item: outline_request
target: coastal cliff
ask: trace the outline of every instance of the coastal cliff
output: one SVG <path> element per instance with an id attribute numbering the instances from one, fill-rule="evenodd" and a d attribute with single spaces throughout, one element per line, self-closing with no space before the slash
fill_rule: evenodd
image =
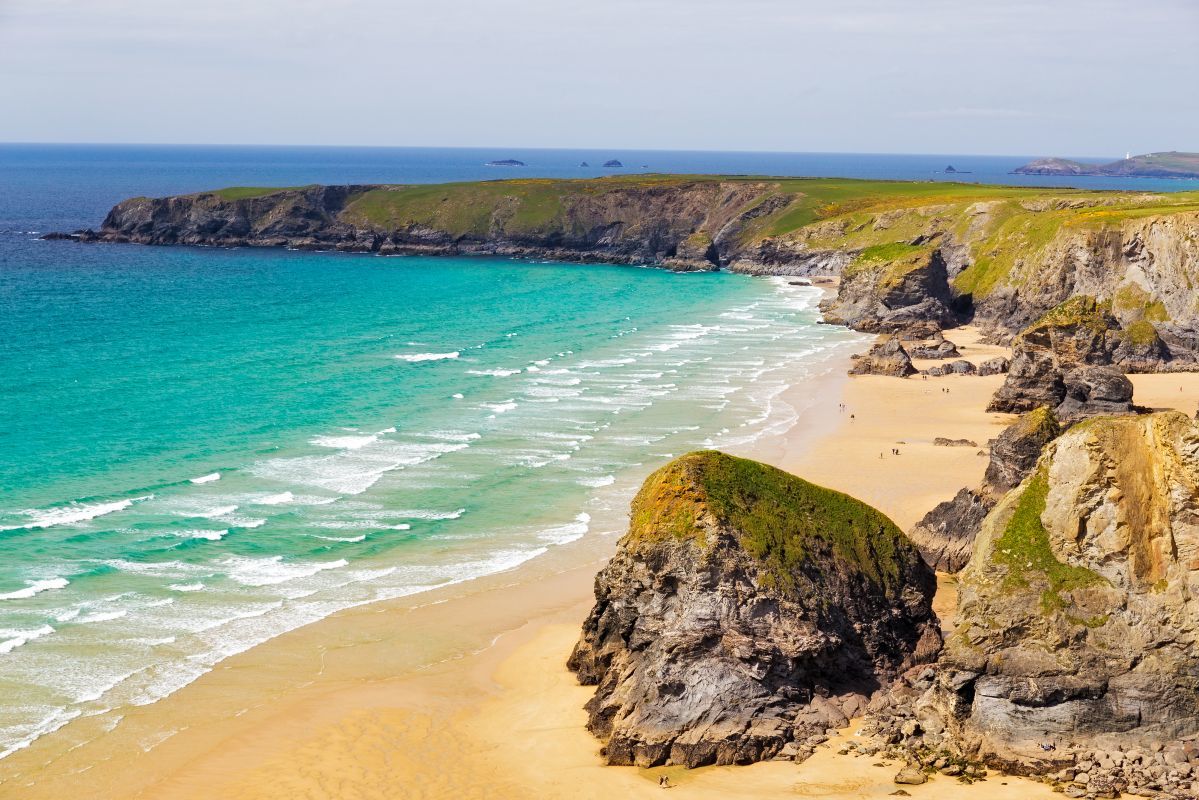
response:
<path id="1" fill-rule="evenodd" d="M 843 276 L 838 296 L 824 305 L 827 319 L 861 330 L 919 337 L 972 319 L 995 340 L 1005 342 L 1077 294 L 1089 296 L 1107 310 L 1108 361 L 1130 371 L 1155 371 L 1199 364 L 1199 309 L 1191 295 L 1199 280 L 1199 194 L 1151 194 L 962 184 L 747 177 L 642 175 L 583 180 L 516 180 L 436 185 L 307 186 L 288 189 L 235 188 L 168 198 L 133 198 L 114 207 L 99 229 L 50 236 L 88 241 L 323 249 L 392 254 L 480 254 L 658 265 L 680 270 L 723 269 L 752 274 Z"/>
<path id="2" fill-rule="evenodd" d="M 861 713 L 870 697 L 904 669 L 934 659 L 942 641 L 931 606 L 935 577 L 897 527 L 878 511 L 846 495 L 819 487 L 763 464 L 707 450 L 678 458 L 649 477 L 633 502 L 630 528 L 612 560 L 596 577 L 595 604 L 568 664 L 582 683 L 598 687 L 587 707 L 590 730 L 603 740 L 608 763 L 640 766 L 738 764 L 777 757 L 803 758 L 834 729 Z"/>
<path id="3" fill-rule="evenodd" d="M 1180 412 L 1165 412 L 1135 417 L 1100 417 L 1078 424 L 1049 444 L 1032 473 L 987 516 L 961 578 L 956 625 L 935 668 L 897 680 L 884 701 L 875 704 L 869 731 L 914 753 L 949 752 L 1061 785 L 1068 796 L 1117 797 L 1123 792 L 1152 797 L 1193 798 L 1199 790 L 1193 762 L 1199 760 L 1199 705 L 1196 701 L 1199 634 L 1197 511 L 1199 507 L 1199 426 Z"/>

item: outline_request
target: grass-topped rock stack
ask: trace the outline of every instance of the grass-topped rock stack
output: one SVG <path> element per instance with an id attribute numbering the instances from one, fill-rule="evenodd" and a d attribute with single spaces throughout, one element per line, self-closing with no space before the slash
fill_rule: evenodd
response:
<path id="1" fill-rule="evenodd" d="M 588 706 L 590 729 L 604 741 L 608 763 L 650 766 L 672 763 L 690 766 L 747 763 L 777 756 L 805 757 L 826 732 L 864 709 L 869 697 L 907 667 L 934 659 L 941 643 L 938 623 L 930 607 L 936 580 L 911 543 L 886 516 L 859 501 L 762 464 L 704 450 L 681 457 L 649 476 L 633 503 L 630 528 L 613 559 L 596 577 L 596 602 L 568 664 L 583 683 L 598 686 Z"/>
<path id="2" fill-rule="evenodd" d="M 957 625 L 941 657 L 939 686 L 918 703 L 926 730 L 946 731 L 964 752 L 1024 771 L 1045 772 L 1091 760 L 1090 751 L 1144 750 L 1152 756 L 1154 746 L 1199 736 L 1199 483 L 1199 427 L 1182 413 L 1168 412 L 1136 417 L 1095 418 L 1077 425 L 1049 444 L 1034 472 L 998 505 L 982 525 L 970 563 L 961 575 Z M 1147 785 L 1141 775 L 1117 771 L 1106 775 L 1126 786 Z M 1166 767 L 1155 777 L 1168 778 Z"/>

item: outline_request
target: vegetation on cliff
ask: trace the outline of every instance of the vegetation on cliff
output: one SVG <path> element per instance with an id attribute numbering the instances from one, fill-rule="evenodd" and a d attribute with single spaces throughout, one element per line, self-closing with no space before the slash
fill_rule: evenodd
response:
<path id="1" fill-rule="evenodd" d="M 881 512 L 848 495 L 816 485 L 771 466 L 715 451 L 698 451 L 678 458 L 649 476 L 632 503 L 629 537 L 634 540 L 693 537 L 705 546 L 706 527 L 699 522 L 710 514 L 723 526 L 734 531 L 746 552 L 763 563 L 766 578 L 783 590 L 795 588 L 795 576 L 816 549 L 829 551 L 889 590 L 899 590 L 900 560 L 909 556 L 913 548 L 899 528 Z"/>

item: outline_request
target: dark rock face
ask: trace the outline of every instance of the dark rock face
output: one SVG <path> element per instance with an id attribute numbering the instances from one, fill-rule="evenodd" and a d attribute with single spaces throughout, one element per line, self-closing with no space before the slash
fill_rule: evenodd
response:
<path id="1" fill-rule="evenodd" d="M 651 766 L 672 763 L 689 766 L 743 763 L 781 756 L 805 756 L 804 742 L 863 710 L 868 697 L 904 669 L 935 657 L 941 636 L 930 606 L 936 580 L 914 548 L 885 516 L 855 500 L 762 465 L 709 451 L 684 456 L 651 475 L 633 502 L 630 531 L 621 541 L 616 555 L 596 578 L 596 602 L 568 664 L 583 683 L 598 687 L 587 707 L 590 730 L 606 742 L 603 752 L 609 763 Z"/>
<path id="2" fill-rule="evenodd" d="M 992 444 L 990 458 L 984 478 L 984 484 L 988 493 L 997 498 L 1013 489 L 1031 473 L 1045 446 L 1060 434 L 1061 427 L 1053 413 L 1047 408 L 1043 407 L 1025 414 L 1015 423 L 1004 430 Z"/>
<path id="3" fill-rule="evenodd" d="M 877 333 L 897 333 L 909 339 L 928 339 L 939 333 L 943 328 L 957 324 L 959 320 L 953 308 L 955 300 L 950 289 L 946 264 L 939 248 L 910 256 L 910 263 L 894 262 L 842 271 L 842 281 L 836 298 L 822 302 L 821 307 L 827 322 L 845 325 L 859 331 Z"/>
<path id="4" fill-rule="evenodd" d="M 884 375 L 902 378 L 917 372 L 898 337 L 893 336 L 882 342 L 874 345 L 867 354 L 854 357 L 854 364 L 848 372 L 852 375 Z"/>
<path id="5" fill-rule="evenodd" d="M 1066 388 L 1062 371 L 1052 354 L 1041 349 L 1034 349 L 1018 346 L 1014 353 L 1004 384 L 997 390 L 988 407 L 987 411 L 1013 413 L 1023 413 L 1041 406 L 1057 407 L 1065 398 Z"/>
<path id="6" fill-rule="evenodd" d="M 923 518 L 909 533 L 909 537 L 919 549 L 926 563 L 936 571 L 953 573 L 962 569 L 968 562 L 974 539 L 983 520 L 994 505 L 994 501 L 974 490 L 962 488 L 953 499 L 939 504 Z"/>
<path id="7" fill-rule="evenodd" d="M 1127 377 L 1117 369 L 1110 367 L 1088 366 L 1072 370 L 1063 377 L 1066 390 L 1064 401 L 1056 408 L 1056 416 L 1066 424 L 1097 415 L 1113 415 L 1137 413 L 1132 403 L 1133 386 Z"/>

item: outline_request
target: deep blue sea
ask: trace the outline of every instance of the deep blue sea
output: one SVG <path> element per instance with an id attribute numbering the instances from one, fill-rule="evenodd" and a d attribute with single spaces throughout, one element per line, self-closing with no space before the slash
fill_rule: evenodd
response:
<path id="1" fill-rule="evenodd" d="M 854 333 L 817 325 L 816 289 L 727 274 L 676 275 L 656 270 L 473 258 L 444 259 L 44 242 L 39 233 L 98 226 L 111 205 L 129 196 L 175 194 L 232 185 L 451 181 L 519 176 L 583 177 L 613 172 L 594 166 L 616 157 L 631 171 L 836 176 L 942 180 L 945 165 L 972 172 L 957 180 L 1062 186 L 1061 181 L 1007 175 L 1023 158 L 538 150 L 388 149 L 0 145 L 0 752 L 1 757 L 81 717 L 118 716 L 122 706 L 150 702 L 186 684 L 228 655 L 345 607 L 403 595 L 504 570 L 615 524 L 642 475 L 672 456 L 701 446 L 736 447 L 795 425 L 805 408 L 782 400 L 784 390 L 828 370 L 831 359 L 862 342 Z M 1195 181 L 1076 179 L 1076 185 L 1166 191 L 1199 186 Z M 485 167 L 499 157 L 525 160 L 525 168 Z"/>

